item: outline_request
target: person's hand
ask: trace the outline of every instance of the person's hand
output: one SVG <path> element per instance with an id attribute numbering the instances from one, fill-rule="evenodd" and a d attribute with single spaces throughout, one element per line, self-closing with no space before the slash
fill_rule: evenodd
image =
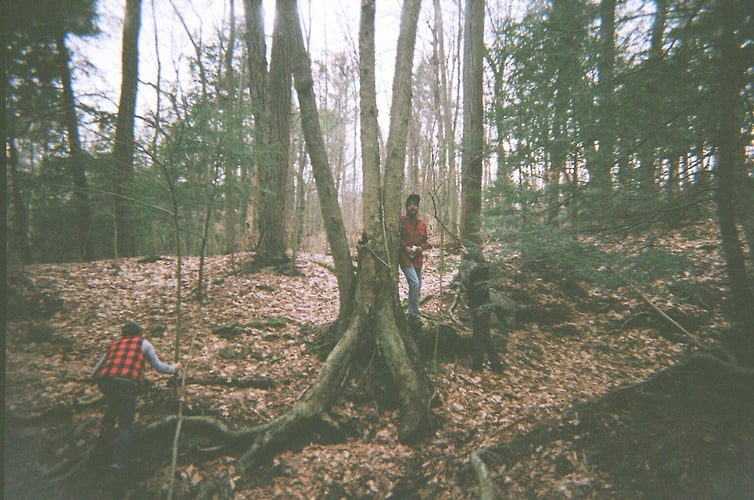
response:
<path id="1" fill-rule="evenodd" d="M 176 362 L 173 367 L 176 372 L 180 371 L 181 367 L 181 363 L 180 362 Z"/>

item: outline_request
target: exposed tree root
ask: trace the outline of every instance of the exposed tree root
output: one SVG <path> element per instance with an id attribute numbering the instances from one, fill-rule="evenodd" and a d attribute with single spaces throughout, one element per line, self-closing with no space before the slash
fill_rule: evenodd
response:
<path id="1" fill-rule="evenodd" d="M 236 388 L 248 388 L 269 389 L 275 387 L 276 383 L 275 380 L 269 377 L 261 376 L 239 379 L 234 379 L 219 377 L 212 377 L 192 378 L 188 379 L 186 383 L 192 385 L 201 385 L 206 386 L 213 385 L 217 385 Z"/>
<path id="2" fill-rule="evenodd" d="M 426 380 L 417 370 L 416 356 L 418 351 L 411 340 L 401 336 L 395 312 L 395 303 L 383 301 L 375 291 L 374 281 L 370 281 L 367 287 L 362 281 L 359 295 L 364 301 L 356 300 L 361 304 L 345 332 L 328 356 L 314 383 L 301 400 L 283 415 L 259 427 L 249 447 L 239 459 L 239 470 L 245 474 L 249 474 L 277 453 L 288 443 L 304 435 L 311 435 L 313 429 L 327 428 L 331 430 L 338 430 L 338 424 L 329 417 L 328 410 L 339 395 L 344 383 L 349 376 L 351 364 L 364 349 L 375 342 L 384 361 L 398 396 L 401 419 L 399 426 L 399 438 L 402 442 L 411 443 L 423 438 L 431 428 Z M 368 266 L 367 275 L 377 265 L 375 260 L 363 257 L 369 252 L 361 252 L 362 269 Z"/>
<path id="3" fill-rule="evenodd" d="M 348 374 L 349 361 L 363 338 L 354 322 L 331 352 L 313 385 L 303 398 L 284 414 L 268 423 L 255 427 L 258 431 L 250 446 L 239 459 L 239 469 L 247 475 L 268 460 L 288 441 L 294 436 L 298 436 L 315 422 L 332 422 L 324 417 L 326 410 L 333 401 L 344 378 Z"/>
<path id="4" fill-rule="evenodd" d="M 226 445 L 241 446 L 250 442 L 259 431 L 259 426 L 234 430 L 230 428 L 221 421 L 212 417 L 194 416 L 182 416 L 182 427 L 184 433 L 208 438 Z M 142 428 L 138 429 L 133 439 L 148 441 L 156 437 L 163 437 L 174 430 L 179 419 L 175 414 L 153 422 Z"/>

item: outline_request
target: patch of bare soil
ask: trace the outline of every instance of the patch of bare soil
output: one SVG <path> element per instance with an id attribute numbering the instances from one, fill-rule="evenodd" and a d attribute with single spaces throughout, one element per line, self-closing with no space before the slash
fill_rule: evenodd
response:
<path id="1" fill-rule="evenodd" d="M 494 263 L 494 288 L 518 307 L 515 321 L 493 335 L 507 366 L 502 373 L 470 371 L 467 348 L 469 336 L 467 311 L 456 303 L 452 282 L 459 257 L 446 255 L 447 268 L 441 275 L 436 251 L 425 268 L 423 310 L 432 320 L 422 329 L 423 339 L 437 340 L 437 364 L 428 361 L 428 375 L 435 391 L 434 434 L 414 447 L 397 442 L 397 411 L 387 402 L 365 398 L 353 379 L 331 411 L 344 430 L 341 435 L 292 436 L 289 447 L 250 477 L 241 477 L 235 465 L 245 443 L 220 443 L 210 435 L 183 430 L 173 498 L 416 498 L 477 499 L 481 488 L 470 457 L 476 452 L 487 465 L 494 489 L 513 498 L 746 498 L 752 488 L 754 438 L 751 378 L 696 361 L 683 365 L 697 349 L 631 290 L 601 290 L 582 284 L 554 282 L 522 266 L 517 255 Z M 87 373 L 126 319 L 143 323 L 162 360 L 172 359 L 175 345 L 175 260 L 167 257 L 150 263 L 125 258 L 116 269 L 110 262 L 32 266 L 10 274 L 8 296 L 12 305 L 7 331 L 5 463 L 5 498 L 79 499 L 108 497 L 100 460 L 90 455 L 103 409 Z M 336 283 L 326 255 L 302 255 L 296 273 L 246 272 L 243 265 L 251 255 L 208 258 L 203 302 L 196 301 L 198 259 L 186 259 L 180 355 L 190 381 L 182 395 L 186 416 L 212 418 L 235 430 L 265 423 L 285 412 L 306 391 L 323 363 L 310 348 L 320 327 L 336 319 L 338 305 Z M 648 297 L 710 347 L 716 345 L 726 327 L 719 300 L 724 284 L 714 236 L 686 235 L 663 243 L 697 249 L 694 271 L 684 278 L 682 292 L 676 283 L 656 283 Z M 151 372 L 149 389 L 141 395 L 129 466 L 118 496 L 129 498 L 162 498 L 168 489 L 173 429 L 149 430 L 177 410 L 170 379 Z M 423 342 L 432 353 L 435 342 Z"/>

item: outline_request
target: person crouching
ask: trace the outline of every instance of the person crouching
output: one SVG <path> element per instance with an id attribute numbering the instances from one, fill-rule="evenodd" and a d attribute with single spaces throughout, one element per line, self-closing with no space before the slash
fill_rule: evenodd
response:
<path id="1" fill-rule="evenodd" d="M 173 364 L 162 363 L 158 358 L 152 345 L 143 335 L 143 328 L 137 323 L 129 321 L 122 328 L 122 337 L 110 344 L 108 351 L 93 368 L 92 375 L 105 398 L 107 407 L 102 421 L 101 432 L 95 450 L 102 454 L 115 436 L 115 442 L 110 461 L 109 468 L 113 474 L 119 474 L 126 462 L 137 404 L 138 389 L 144 378 L 144 364 L 147 359 L 158 372 L 172 374 L 180 371 L 180 362 Z M 117 436 L 115 425 L 117 420 Z"/>

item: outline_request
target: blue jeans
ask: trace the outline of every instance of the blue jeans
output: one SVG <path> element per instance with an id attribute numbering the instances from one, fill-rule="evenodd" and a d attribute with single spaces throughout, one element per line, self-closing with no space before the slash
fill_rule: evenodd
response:
<path id="1" fill-rule="evenodd" d="M 100 437 L 100 446 L 107 446 L 110 440 L 115 436 L 115 443 L 110 464 L 121 468 L 126 461 L 137 404 L 137 384 L 129 381 L 110 378 L 102 378 L 98 384 L 105 397 L 107 404 L 107 409 L 102 421 L 102 429 Z M 115 433 L 115 425 L 117 419 L 117 436 Z"/>
<path id="2" fill-rule="evenodd" d="M 416 268 L 412 265 L 408 266 L 400 266 L 407 280 L 409 290 L 408 293 L 408 311 L 407 315 L 409 319 L 420 319 L 420 312 L 419 308 L 420 302 L 422 268 Z"/>

